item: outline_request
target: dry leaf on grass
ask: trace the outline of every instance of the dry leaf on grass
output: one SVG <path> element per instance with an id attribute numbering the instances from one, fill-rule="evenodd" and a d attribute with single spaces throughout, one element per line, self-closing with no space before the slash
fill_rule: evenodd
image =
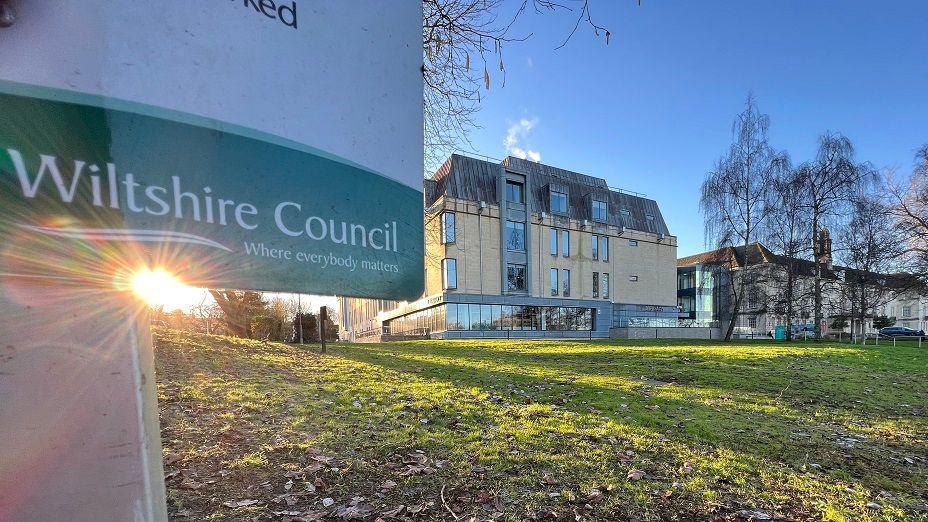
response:
<path id="1" fill-rule="evenodd" d="M 257 504 L 261 501 L 254 499 L 243 499 L 245 500 L 228 501 L 223 503 L 223 507 L 224 506 L 231 508 L 235 508 L 244 507 Z"/>

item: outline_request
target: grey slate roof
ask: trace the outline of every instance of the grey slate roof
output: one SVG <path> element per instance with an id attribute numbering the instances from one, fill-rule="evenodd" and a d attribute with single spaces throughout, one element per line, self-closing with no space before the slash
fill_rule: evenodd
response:
<path id="1" fill-rule="evenodd" d="M 549 212 L 549 190 L 553 189 L 568 194 L 569 218 L 592 221 L 591 196 L 607 202 L 607 224 L 658 234 L 670 234 L 659 208 L 654 200 L 609 189 L 606 180 L 531 161 L 512 157 L 505 158 L 501 164 L 457 154 L 453 154 L 424 184 L 425 206 L 430 206 L 442 196 L 472 201 L 483 201 L 499 205 L 498 180 L 505 170 L 525 175 L 529 178 L 530 190 L 526 195 L 534 212 Z"/>

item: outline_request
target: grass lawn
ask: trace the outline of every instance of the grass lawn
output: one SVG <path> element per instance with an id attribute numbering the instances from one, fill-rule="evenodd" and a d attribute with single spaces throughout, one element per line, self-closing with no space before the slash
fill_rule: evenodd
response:
<path id="1" fill-rule="evenodd" d="M 173 520 L 321 520 L 329 517 L 363 520 L 748 520 L 928 520 L 928 348 L 801 343 L 796 344 L 639 341 L 441 341 L 367 345 L 330 345 L 328 355 L 318 355 L 316 349 L 157 329 L 156 360 L 169 511 Z"/>

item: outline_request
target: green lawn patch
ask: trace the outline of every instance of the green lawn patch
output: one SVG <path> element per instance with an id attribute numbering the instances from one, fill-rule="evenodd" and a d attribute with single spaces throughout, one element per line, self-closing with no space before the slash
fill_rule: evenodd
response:
<path id="1" fill-rule="evenodd" d="M 823 343 L 619 341 L 431 341 L 370 345 L 331 345 L 325 356 L 314 348 L 160 330 L 156 332 L 156 362 L 170 514 L 176 520 L 422 520 L 759 520 L 928 520 L 928 350 L 905 346 L 857 346 Z"/>

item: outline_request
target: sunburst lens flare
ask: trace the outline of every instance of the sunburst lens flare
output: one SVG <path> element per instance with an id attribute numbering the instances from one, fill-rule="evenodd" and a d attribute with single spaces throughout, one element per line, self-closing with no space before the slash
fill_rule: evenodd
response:
<path id="1" fill-rule="evenodd" d="M 192 295 L 198 292 L 196 288 L 186 285 L 173 275 L 162 268 L 144 268 L 135 273 L 132 279 L 132 289 L 135 294 L 151 306 L 161 306 L 167 308 L 174 308 L 189 304 Z"/>

